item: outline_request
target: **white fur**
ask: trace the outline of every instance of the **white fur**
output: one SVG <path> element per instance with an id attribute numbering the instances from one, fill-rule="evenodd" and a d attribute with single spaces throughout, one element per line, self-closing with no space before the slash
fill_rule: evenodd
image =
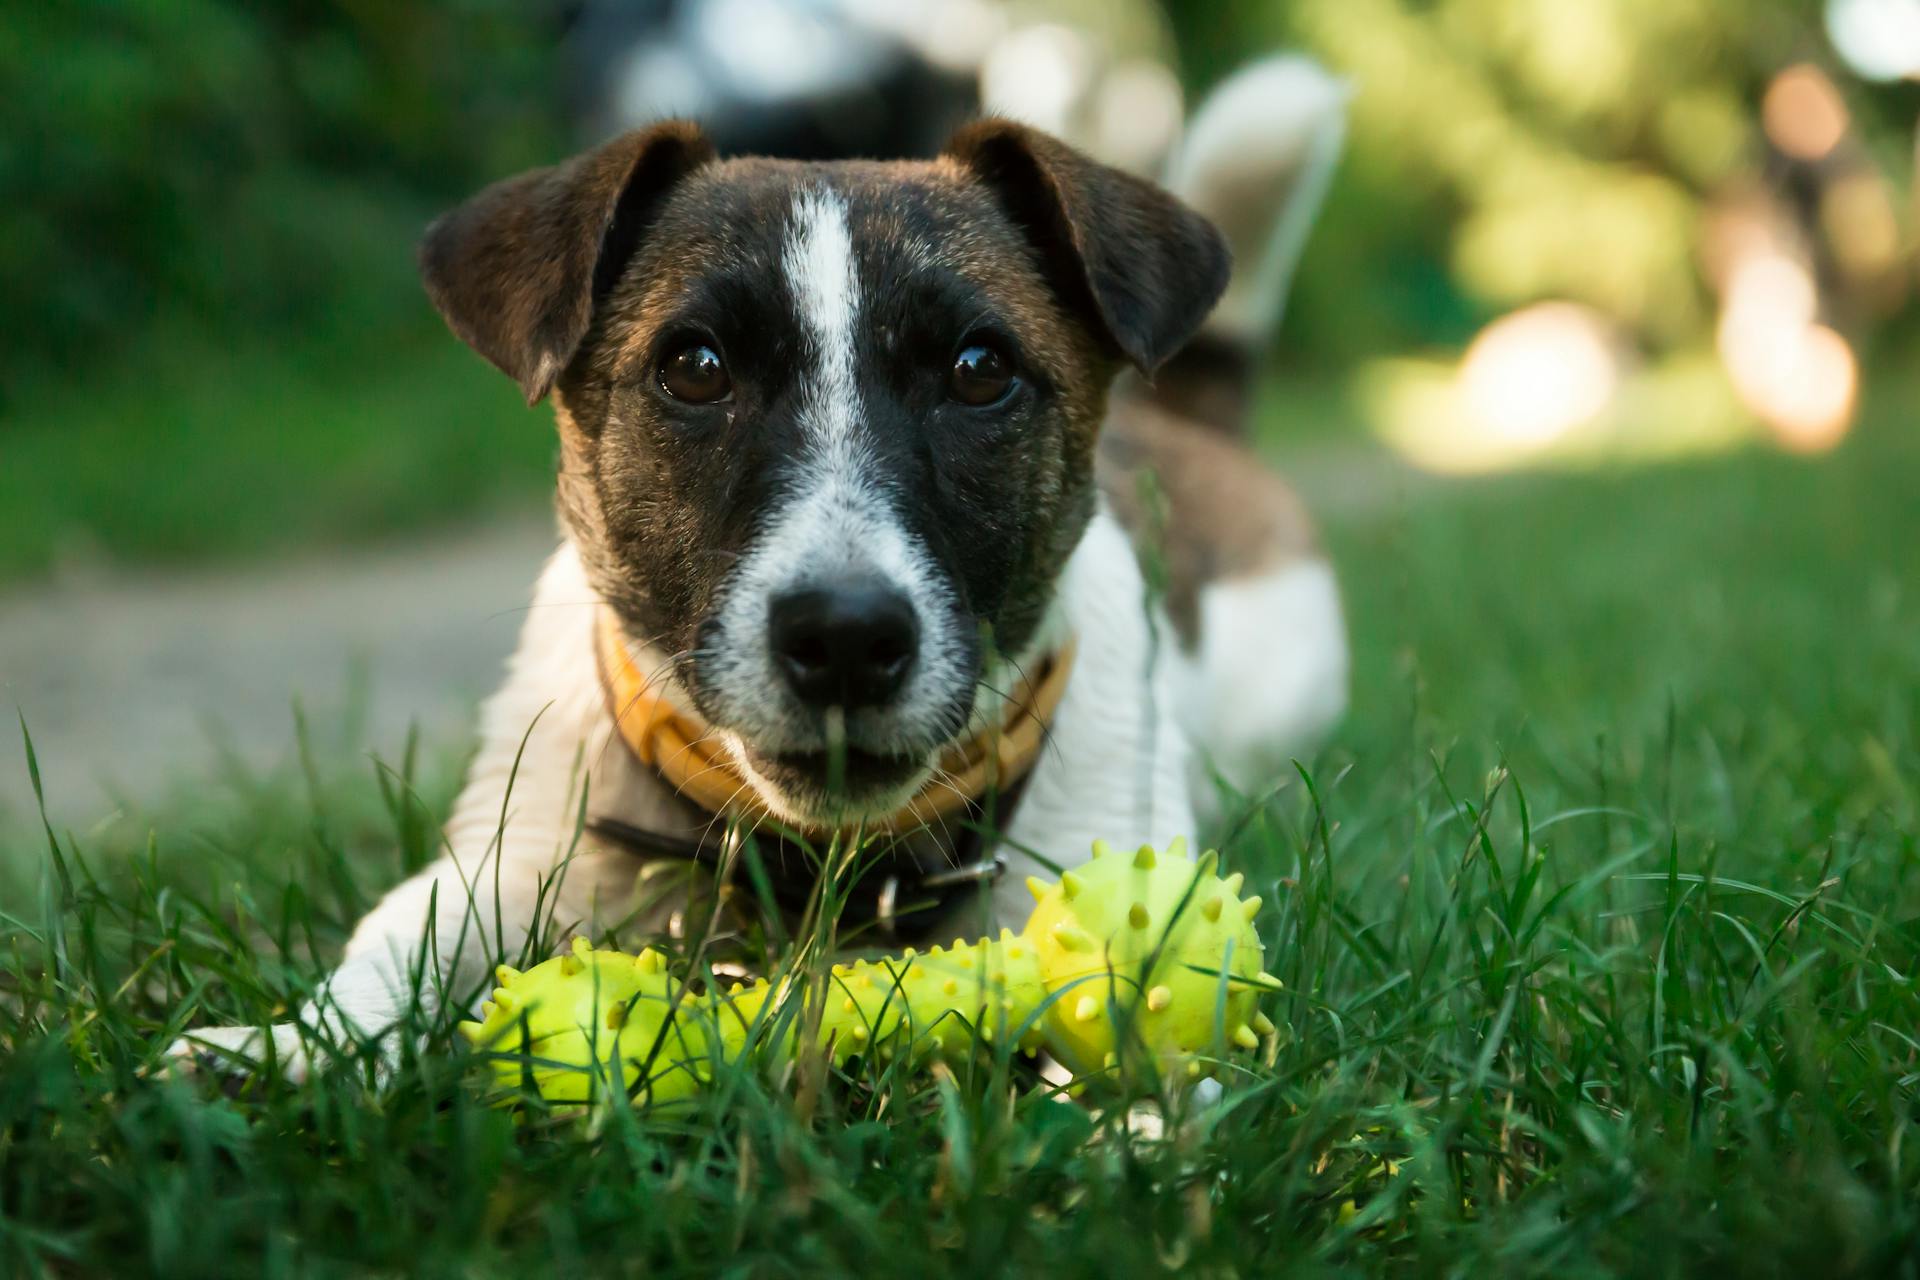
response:
<path id="1" fill-rule="evenodd" d="M 1196 654 L 1180 663 L 1177 684 L 1184 727 L 1196 745 L 1196 795 L 1209 802 L 1216 790 L 1204 776 L 1209 765 L 1240 791 L 1252 792 L 1288 777 L 1291 760 L 1316 746 L 1346 710 L 1349 680 L 1349 649 L 1339 591 L 1331 566 L 1321 558 L 1297 560 L 1263 576 L 1216 581 L 1203 588 L 1199 597 L 1200 645 Z"/>
<path id="2" fill-rule="evenodd" d="M 855 461 L 852 445 L 853 424 L 860 405 L 853 364 L 853 348 L 860 305 L 860 290 L 845 202 L 829 189 L 818 188 L 801 192 L 794 207 L 792 232 L 783 256 L 783 268 L 813 340 L 815 364 L 806 427 L 819 443 L 831 466 L 850 467 Z"/>
<path id="3" fill-rule="evenodd" d="M 1188 784 L 1189 750 L 1174 707 L 1175 641 L 1162 613 L 1147 610 L 1147 590 L 1132 545 L 1119 523 L 1102 507 L 1064 570 L 1054 608 L 1053 630 L 1073 635 L 1076 645 L 1074 667 L 1050 731 L 1007 834 L 1012 846 L 1034 849 L 1063 867 L 1084 861 L 1095 838 L 1126 847 L 1197 834 Z M 1030 868 L 1015 864 L 996 890 L 996 907 L 1004 923 L 1018 924 L 1032 904 L 1022 884 Z"/>

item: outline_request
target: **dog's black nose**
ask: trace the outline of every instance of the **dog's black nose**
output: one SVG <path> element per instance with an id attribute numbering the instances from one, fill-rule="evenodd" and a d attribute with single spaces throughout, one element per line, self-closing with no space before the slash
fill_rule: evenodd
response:
<path id="1" fill-rule="evenodd" d="M 769 619 L 771 644 L 776 663 L 797 695 L 810 706 L 852 709 L 884 704 L 898 692 L 912 665 L 918 642 L 918 626 L 912 604 L 902 593 L 881 581 L 861 579 L 788 591 L 773 598 Z"/>

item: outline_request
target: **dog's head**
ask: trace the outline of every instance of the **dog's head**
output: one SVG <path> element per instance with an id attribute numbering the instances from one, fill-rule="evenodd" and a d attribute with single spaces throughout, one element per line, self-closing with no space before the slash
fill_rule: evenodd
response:
<path id="1" fill-rule="evenodd" d="M 804 164 L 760 159 L 717 160 L 695 127 L 672 122 L 626 135 L 564 164 L 496 184 L 433 224 L 420 251 L 427 290 L 457 335 L 518 381 L 530 402 L 554 393 L 562 443 L 559 502 L 592 581 L 635 641 L 672 656 L 685 697 L 730 740 L 769 807 L 796 821 L 888 812 L 923 783 L 941 748 L 965 734 L 997 655 L 1022 655 L 1036 640 L 1058 575 L 1094 509 L 1093 452 L 1109 381 L 1124 363 L 1151 371 L 1198 328 L 1227 279 L 1226 251 L 1211 226 L 1162 191 L 1011 122 L 987 121 L 964 130 L 934 162 Z"/>

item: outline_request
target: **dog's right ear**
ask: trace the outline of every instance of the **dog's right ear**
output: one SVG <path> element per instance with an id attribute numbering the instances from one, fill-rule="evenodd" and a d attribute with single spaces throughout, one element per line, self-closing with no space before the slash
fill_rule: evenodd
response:
<path id="1" fill-rule="evenodd" d="M 419 265 L 427 293 L 455 334 L 519 383 L 530 405 L 546 395 L 588 332 L 596 305 L 618 280 L 664 195 L 675 183 L 713 158 L 713 148 L 694 124 L 673 120 L 626 134 L 555 167 L 531 171 L 488 187 L 429 226 L 419 249 Z"/>
<path id="2" fill-rule="evenodd" d="M 996 194 L 1003 208 L 1041 254 L 1061 295 L 1085 314 L 1118 353 L 1148 376 L 1186 343 L 1199 328 L 1228 282 L 1231 262 L 1224 240 L 1211 223 L 1156 185 L 1098 162 L 1039 130 L 1005 119 L 988 118 L 962 128 L 949 142 L 945 154 Z"/>

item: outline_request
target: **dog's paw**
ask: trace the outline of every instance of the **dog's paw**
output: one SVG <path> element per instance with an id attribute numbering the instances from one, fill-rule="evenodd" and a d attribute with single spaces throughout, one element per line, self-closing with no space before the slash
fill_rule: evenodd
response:
<path id="1" fill-rule="evenodd" d="M 195 1029 L 179 1037 L 169 1045 L 162 1058 L 168 1069 L 242 1081 L 266 1071 L 271 1060 L 283 1078 L 295 1084 L 306 1081 L 313 1066 L 303 1029 L 289 1022 L 266 1027 L 224 1026 Z"/>
<path id="2" fill-rule="evenodd" d="M 401 1065 L 400 1036 L 391 1028 L 369 1036 L 337 1010 L 320 1011 L 308 1006 L 299 1023 L 280 1023 L 265 1027 L 227 1026 L 193 1029 L 173 1041 L 163 1056 L 163 1069 L 216 1078 L 234 1086 L 268 1073 L 270 1063 L 279 1080 L 300 1085 L 324 1068 L 345 1068 L 356 1072 L 375 1089 L 391 1084 Z"/>

